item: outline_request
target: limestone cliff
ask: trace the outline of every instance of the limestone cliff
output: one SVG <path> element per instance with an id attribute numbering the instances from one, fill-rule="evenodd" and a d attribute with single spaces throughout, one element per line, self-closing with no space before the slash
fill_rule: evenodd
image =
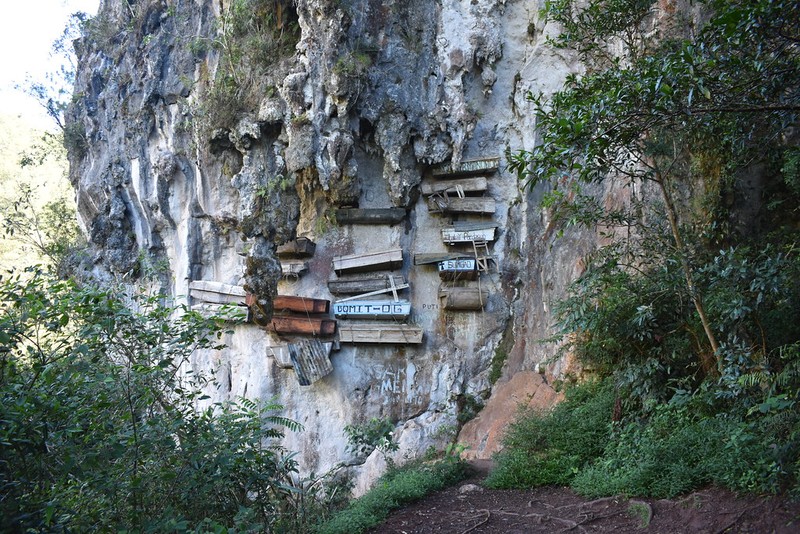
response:
<path id="1" fill-rule="evenodd" d="M 479 399 L 505 404 L 490 413 L 510 415 L 519 399 L 507 390 L 496 402 L 490 393 L 518 373 L 531 371 L 554 352 L 554 347 L 537 342 L 550 333 L 550 307 L 581 269 L 581 257 L 595 246 L 595 235 L 570 233 L 557 240 L 535 192 L 525 191 L 503 163 L 506 151 L 534 146 L 535 125 L 525 93 L 556 90 L 576 64 L 547 46 L 544 37 L 553 30 L 538 21 L 539 2 L 492 0 L 128 0 L 105 0 L 84 39 L 78 42 L 79 68 L 69 126 L 71 177 L 77 192 L 80 217 L 96 253 L 92 269 L 99 276 L 138 280 L 153 274 L 161 288 L 180 300 L 190 293 L 190 282 L 210 281 L 244 287 L 268 308 L 275 294 L 335 300 L 328 288 L 334 257 L 401 248 L 403 264 L 394 270 L 411 286 L 401 294 L 412 303 L 410 322 L 423 330 L 422 344 L 343 344 L 330 355 L 334 372 L 308 386 L 300 386 L 293 370 L 282 368 L 270 349 L 286 342 L 252 323 L 236 325 L 224 350 L 195 355 L 194 365 L 218 373 L 214 398 L 275 398 L 306 431 L 287 435 L 286 446 L 300 452 L 303 469 L 320 473 L 340 461 L 363 463 L 348 452 L 344 426 L 377 417 L 396 421 L 397 459 L 416 456 L 453 439 L 470 407 Z M 488 244 L 489 268 L 470 283 L 486 293 L 481 312 L 443 309 L 436 265 L 415 264 L 415 255 L 476 250 L 469 244 L 452 248 L 443 242 L 441 230 L 452 223 L 496 224 L 496 239 Z M 481 198 L 494 200 L 493 214 L 441 213 L 423 191 L 423 183 L 438 183 L 433 171 L 465 161 L 499 156 L 499 167 L 484 174 L 488 186 Z M 317 243 L 304 277 L 283 277 L 275 247 L 300 236 Z M 403 208 L 400 223 L 353 224 L 336 217 L 337 208 Z M 363 487 L 381 467 L 377 452 L 354 471 Z M 487 436 L 473 426 L 469 440 L 471 454 L 487 456 Z M 563 361 L 547 367 L 548 377 L 565 373 Z M 489 377 L 493 360 L 503 373 L 494 385 Z M 454 187 L 443 202 L 465 194 Z"/>

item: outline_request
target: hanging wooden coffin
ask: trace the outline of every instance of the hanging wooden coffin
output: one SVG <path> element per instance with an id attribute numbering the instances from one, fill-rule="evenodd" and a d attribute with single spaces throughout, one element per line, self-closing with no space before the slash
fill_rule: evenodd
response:
<path id="1" fill-rule="evenodd" d="M 439 293 L 443 308 L 449 310 L 464 310 L 469 311 L 482 310 L 486 303 L 488 298 L 488 291 L 475 287 L 449 287 L 445 288 L 440 288 Z"/>
<path id="2" fill-rule="evenodd" d="M 499 157 L 489 157 L 477 159 L 464 160 L 457 164 L 451 164 L 451 163 L 439 165 L 433 168 L 431 172 L 432 176 L 437 177 L 445 177 L 451 175 L 461 175 L 480 174 L 496 172 L 499 166 Z"/>
<path id="3" fill-rule="evenodd" d="M 339 332 L 339 338 L 342 343 L 409 344 L 418 344 L 422 342 L 423 338 L 423 329 L 412 325 L 396 324 L 361 323 L 363 324 L 347 324 L 340 325 Z"/>
<path id="4" fill-rule="evenodd" d="M 245 304 L 246 291 L 240 286 L 209 281 L 194 281 L 189 284 L 190 295 L 193 300 L 217 304 Z"/>
<path id="5" fill-rule="evenodd" d="M 438 263 L 438 270 L 440 278 L 444 280 L 476 280 L 478 275 L 476 258 L 460 258 L 446 260 Z"/>
<path id="6" fill-rule="evenodd" d="M 443 242 L 449 244 L 479 241 L 484 241 L 491 242 L 495 240 L 495 235 L 496 229 L 493 225 L 488 227 L 478 227 L 463 229 L 459 229 L 455 227 L 446 227 L 441 230 Z"/>
<path id="7" fill-rule="evenodd" d="M 422 195 L 444 194 L 460 196 L 459 193 L 478 193 L 486 191 L 488 185 L 486 177 L 476 177 L 472 178 L 457 179 L 444 181 L 423 182 L 421 186 Z"/>
<path id="8" fill-rule="evenodd" d="M 351 278 L 332 280 L 328 280 L 328 287 L 330 292 L 335 295 L 342 294 L 358 294 L 371 292 L 386 289 L 391 289 L 393 280 L 394 287 L 402 286 L 406 284 L 405 280 L 402 276 L 393 274 L 383 275 L 370 274 Z"/>
<path id="9" fill-rule="evenodd" d="M 419 253 L 414 255 L 414 265 L 420 265 L 437 264 L 443 261 L 462 258 L 464 257 L 464 253 L 451 253 L 443 252 L 441 253 Z"/>
<path id="10" fill-rule="evenodd" d="M 354 208 L 346 208 L 336 210 L 336 219 L 339 224 L 386 224 L 393 225 L 402 221 L 406 215 L 406 210 L 403 208 L 374 208 L 370 209 Z"/>
<path id="11" fill-rule="evenodd" d="M 279 334 L 318 335 L 333 335 L 336 330 L 336 320 L 308 317 L 304 317 L 299 316 L 274 316 L 271 321 L 269 329 Z"/>
<path id="12" fill-rule="evenodd" d="M 310 339 L 288 344 L 288 352 L 300 386 L 308 386 L 327 375 L 333 371 L 333 367 L 329 357 L 330 349 L 330 343 L 327 347 L 319 339 Z"/>
<path id="13" fill-rule="evenodd" d="M 406 301 L 382 300 L 347 300 L 349 301 L 335 302 L 333 306 L 333 313 L 337 318 L 362 319 L 394 319 L 399 320 L 406 319 L 410 314 L 411 307 L 410 302 Z"/>
<path id="14" fill-rule="evenodd" d="M 494 199 L 490 197 L 469 197 L 459 198 L 429 197 L 429 207 L 434 211 L 438 211 L 450 213 L 493 214 L 496 210 L 496 203 Z"/>
<path id="15" fill-rule="evenodd" d="M 279 295 L 273 299 L 273 308 L 275 313 L 286 312 L 293 312 L 303 314 L 328 314 L 330 310 L 330 300 L 308 298 L 301 296 Z"/>
<path id="16" fill-rule="evenodd" d="M 288 369 L 293 367 L 292 361 L 289 349 L 290 344 L 282 344 L 280 345 L 268 346 L 266 352 L 267 356 L 274 358 L 275 362 L 278 367 Z M 334 342 L 324 342 L 323 346 L 327 354 L 329 355 L 334 347 Z"/>
<path id="17" fill-rule="evenodd" d="M 281 260 L 281 266 L 282 276 L 286 278 L 297 278 L 307 272 L 308 268 L 307 262 L 300 260 Z"/>
<path id="18" fill-rule="evenodd" d="M 281 258 L 292 257 L 309 257 L 314 255 L 316 247 L 315 243 L 309 239 L 304 237 L 298 237 L 298 238 L 278 246 L 276 250 L 277 256 Z"/>
<path id="19" fill-rule="evenodd" d="M 398 248 L 384 251 L 334 257 L 333 260 L 333 267 L 337 275 L 345 273 L 356 272 L 371 271 L 385 269 L 396 269 L 402 265 L 402 249 Z"/>

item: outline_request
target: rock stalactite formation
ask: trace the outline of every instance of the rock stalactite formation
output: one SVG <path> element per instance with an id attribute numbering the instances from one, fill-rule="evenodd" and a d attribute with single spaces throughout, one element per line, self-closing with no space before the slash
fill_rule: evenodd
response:
<path id="1" fill-rule="evenodd" d="M 506 169 L 504 153 L 535 144 L 535 125 L 525 93 L 555 91 L 576 65 L 544 44 L 552 29 L 538 21 L 537 2 L 494 0 L 135 0 L 105 0 L 78 46 L 79 68 L 68 130 L 72 181 L 77 191 L 79 214 L 95 252 L 92 268 L 95 275 L 142 282 L 146 276 L 178 300 L 189 298 L 191 282 L 206 281 L 243 288 L 261 302 L 266 321 L 277 294 L 336 301 L 327 283 L 369 276 L 335 272 L 335 258 L 399 249 L 402 261 L 371 274 L 396 276 L 409 286 L 397 292 L 412 305 L 409 318 L 387 319 L 422 330 L 422 342 L 346 343 L 332 336 L 332 373 L 304 387 L 278 354 L 299 337 L 267 331 L 253 324 L 236 324 L 224 350 L 197 353 L 192 364 L 217 373 L 213 401 L 238 397 L 276 399 L 306 430 L 287 434 L 285 446 L 299 452 L 303 470 L 322 472 L 341 461 L 350 462 L 361 489 L 380 471 L 384 459 L 377 451 L 367 459 L 352 457 L 343 427 L 381 417 L 396 423 L 397 460 L 420 455 L 455 438 L 469 414 L 465 407 L 489 403 L 487 414 L 510 414 L 531 390 L 548 403 L 553 397 L 532 370 L 554 353 L 555 347 L 537 342 L 551 333 L 551 307 L 582 268 L 580 258 L 595 246 L 596 235 L 572 232 L 557 240 L 535 192 L 526 191 Z M 415 260 L 434 254 L 484 258 L 485 266 L 470 279 L 441 277 L 436 264 Z M 471 454 L 488 457 L 497 441 L 495 426 L 484 421 L 463 435 Z M 312 255 L 285 260 L 275 248 L 302 237 L 317 245 Z M 336 211 L 348 208 L 375 222 L 346 222 Z M 427 183 L 454 182 L 444 194 L 423 194 Z M 460 245 L 443 242 L 444 227 L 465 234 Z M 547 367 L 545 376 L 561 376 L 568 370 L 562 360 Z M 382 213 L 399 213 L 400 220 L 381 221 Z M 454 309 L 456 295 L 472 309 Z M 485 244 L 476 231 L 494 230 Z M 411 332 L 385 327 L 386 336 Z M 485 188 L 465 180 L 485 177 Z M 353 318 L 338 320 L 341 333 Z"/>

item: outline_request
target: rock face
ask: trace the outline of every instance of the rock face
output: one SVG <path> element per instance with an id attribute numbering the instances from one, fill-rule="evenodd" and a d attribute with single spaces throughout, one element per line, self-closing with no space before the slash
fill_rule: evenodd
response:
<path id="1" fill-rule="evenodd" d="M 596 245 L 596 235 L 572 232 L 558 239 L 535 191 L 528 191 L 505 169 L 505 151 L 529 148 L 535 143 L 535 125 L 525 93 L 555 91 L 576 65 L 544 44 L 552 29 L 538 21 L 538 3 L 497 0 L 378 1 L 372 0 L 143 0 L 128 3 L 105 0 L 86 37 L 78 43 L 79 67 L 69 127 L 71 178 L 77 192 L 80 218 L 96 253 L 91 268 L 97 276 L 153 283 L 180 301 L 190 294 L 189 283 L 203 280 L 244 287 L 262 302 L 266 316 L 276 293 L 332 300 L 327 281 L 338 278 L 331 261 L 336 257 L 400 248 L 403 264 L 395 269 L 411 286 L 399 294 L 412 304 L 410 322 L 423 330 L 422 344 L 345 344 L 330 354 L 334 372 L 306 387 L 272 355 L 288 341 L 251 323 L 234 326 L 225 350 L 195 354 L 194 366 L 217 373 L 213 401 L 244 397 L 276 400 L 306 431 L 287 434 L 285 446 L 299 452 L 303 470 L 321 473 L 341 461 L 352 463 L 358 488 L 365 488 L 381 471 L 384 459 L 377 451 L 364 461 L 348 452 L 344 426 L 382 417 L 396 423 L 397 462 L 453 440 L 465 418 L 465 407 L 485 398 L 492 413 L 513 413 L 514 395 L 495 395 L 509 379 L 517 391 L 544 387 L 532 369 L 554 353 L 555 347 L 537 342 L 551 333 L 551 307 L 582 269 L 581 258 Z M 483 172 L 488 186 L 483 193 L 464 193 L 467 205 L 495 203 L 492 214 L 443 212 L 422 193 L 421 184 L 465 177 L 433 177 L 442 164 L 456 170 L 462 161 L 499 157 L 497 168 Z M 489 254 L 488 269 L 471 282 L 441 280 L 435 264 L 415 265 L 415 255 L 453 252 Z M 275 247 L 302 235 L 317 244 L 304 276 L 283 278 Z M 334 211 L 343 207 L 403 209 L 406 216 L 397 224 L 339 224 Z M 443 243 L 441 228 L 467 223 L 493 225 L 496 239 L 480 249 L 471 242 L 454 247 Z M 439 287 L 478 287 L 479 311 L 443 309 Z M 473 425 L 463 439 L 480 458 L 489 454 L 485 440 L 497 440 L 497 427 Z M 442 201 L 448 210 L 459 201 L 460 191 L 454 187 Z M 564 375 L 566 370 L 561 360 L 547 368 L 548 377 Z M 503 371 L 496 384 L 488 379 L 493 360 Z"/>

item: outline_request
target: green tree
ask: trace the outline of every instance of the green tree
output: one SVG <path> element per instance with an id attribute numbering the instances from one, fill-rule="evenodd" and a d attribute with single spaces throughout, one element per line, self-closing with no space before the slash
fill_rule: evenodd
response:
<path id="1" fill-rule="evenodd" d="M 554 0 L 546 4 L 544 16 L 564 28 L 551 44 L 575 51 L 587 68 L 586 75 L 570 75 L 564 88 L 548 99 L 540 95 L 529 95 L 535 106 L 540 138 L 535 149 L 509 154 L 511 166 L 530 187 L 543 183 L 550 184 L 544 203 L 567 223 L 633 227 L 640 237 L 656 238 L 660 211 L 665 215 L 672 254 L 660 257 L 676 261 L 681 269 L 685 294 L 691 300 L 710 350 L 703 357 L 709 372 L 720 374 L 723 366 L 719 322 L 708 313 L 704 287 L 698 286 L 697 240 L 719 227 L 720 191 L 732 191 L 737 176 L 762 164 L 771 165 L 767 181 L 783 192 L 789 180 L 771 168 L 787 167 L 796 151 L 794 134 L 800 103 L 800 32 L 796 23 L 800 10 L 797 0 L 709 1 L 699 3 L 696 9 L 674 10 L 643 0 L 592 0 L 582 8 L 571 0 Z M 629 210 L 608 211 L 584 191 L 586 184 L 616 180 L 634 188 L 654 188 L 661 202 L 632 203 Z M 714 207 L 680 203 L 680 191 L 700 183 Z M 630 248 L 629 268 L 647 260 L 642 249 Z M 731 236 L 716 234 L 716 243 Z"/>
<path id="2" fill-rule="evenodd" d="M 189 530 L 252 529 L 269 531 L 291 513 L 293 458 L 276 443 L 284 428 L 299 430 L 299 424 L 275 414 L 279 406 L 248 401 L 203 406 L 202 387 L 214 378 L 192 373 L 187 358 L 196 349 L 218 347 L 219 323 L 185 310 L 173 310 L 156 297 L 134 295 L 123 300 L 120 292 L 101 290 L 47 277 L 38 271 L 0 280 L 0 432 L 0 530 L 175 532 Z"/>

